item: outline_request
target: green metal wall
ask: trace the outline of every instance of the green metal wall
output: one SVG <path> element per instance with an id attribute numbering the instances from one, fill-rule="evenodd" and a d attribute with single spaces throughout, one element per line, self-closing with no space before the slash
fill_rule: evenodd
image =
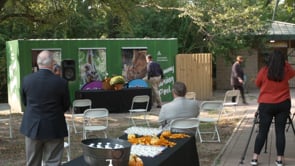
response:
<path id="1" fill-rule="evenodd" d="M 79 48 L 105 48 L 106 52 L 107 72 L 111 75 L 122 75 L 122 66 L 121 49 L 124 47 L 143 47 L 147 48 L 147 53 L 152 55 L 154 60 L 158 62 L 164 70 L 165 78 L 160 87 L 161 96 L 163 101 L 169 101 L 172 99 L 171 88 L 175 79 L 175 57 L 177 53 L 177 39 L 173 38 L 151 38 L 147 39 L 127 38 L 122 38 L 118 39 L 39 39 L 19 40 L 7 41 L 6 44 L 8 75 L 8 100 L 14 111 L 21 111 L 20 91 L 21 81 L 24 76 L 32 72 L 32 50 L 36 49 L 40 50 L 45 49 L 61 49 L 61 56 L 62 60 L 67 59 L 78 61 L 78 54 Z M 76 81 L 69 81 L 69 85 L 72 101 L 74 98 L 74 94 L 76 90 L 79 90 L 79 79 L 78 63 L 76 63 Z"/>

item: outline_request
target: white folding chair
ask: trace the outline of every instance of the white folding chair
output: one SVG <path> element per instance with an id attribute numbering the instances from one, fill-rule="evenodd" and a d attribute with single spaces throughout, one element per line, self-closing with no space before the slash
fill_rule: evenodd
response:
<path id="1" fill-rule="evenodd" d="M 70 127 L 67 123 L 68 136 L 66 141 L 64 141 L 64 148 L 66 152 L 67 156 L 67 162 L 71 160 L 71 147 L 70 149 L 71 143 L 71 137 L 70 139 L 71 135 L 71 125 Z M 65 163 L 64 161 L 63 163 Z"/>
<path id="2" fill-rule="evenodd" d="M 13 138 L 12 129 L 12 121 L 11 108 L 9 104 L 7 103 L 0 103 L 0 112 L 5 112 L 5 111 L 9 113 L 7 114 L 9 114 L 7 118 L 0 118 L 0 122 L 8 122 L 9 128 L 9 134 L 10 138 Z"/>
<path id="3" fill-rule="evenodd" d="M 200 108 L 200 113 L 199 118 L 200 124 L 197 128 L 197 132 L 199 136 L 200 140 L 201 143 L 206 142 L 221 142 L 218 130 L 218 123 L 222 113 L 223 107 L 223 102 L 221 101 L 205 101 L 201 103 Z M 211 139 L 207 139 L 208 137 L 208 135 L 212 135 Z"/>
<path id="4" fill-rule="evenodd" d="M 142 118 L 137 117 L 140 115 L 144 115 L 144 121 L 146 122 L 147 126 L 150 126 L 148 121 L 146 117 L 147 115 L 148 108 L 150 97 L 147 95 L 137 95 L 139 96 L 134 96 L 132 100 L 131 109 L 129 111 L 129 121 L 133 124 L 131 125 L 136 126 L 136 121 L 142 120 Z"/>
<path id="5" fill-rule="evenodd" d="M 238 105 L 240 96 L 240 91 L 238 90 L 229 90 L 227 91 L 226 92 L 224 97 L 223 106 L 224 107 L 234 107 L 234 111 L 233 113 L 237 112 L 236 111 L 236 106 Z M 231 112 L 224 109 L 224 113 L 226 113 Z"/>
<path id="6" fill-rule="evenodd" d="M 105 108 L 91 108 L 93 109 L 89 109 L 85 110 L 84 114 L 83 127 L 83 139 L 86 139 L 87 137 L 87 132 L 89 132 L 100 131 L 104 133 L 105 138 L 107 138 L 108 120 L 109 115 L 109 111 Z"/>
<path id="7" fill-rule="evenodd" d="M 187 92 L 185 96 L 185 98 L 195 100 L 196 98 L 196 93 L 194 92 Z"/>
<path id="8" fill-rule="evenodd" d="M 78 117 L 83 118 L 84 113 L 75 113 L 75 110 L 78 109 L 83 109 L 87 108 L 85 109 L 91 108 L 92 102 L 90 99 L 77 99 L 73 101 L 72 108 L 72 125 L 74 129 L 74 132 L 77 133 L 78 133 L 77 127 L 75 123 L 75 119 Z"/>
<path id="9" fill-rule="evenodd" d="M 197 127 L 199 127 L 199 119 L 197 118 L 179 118 L 171 120 L 169 127 L 170 125 L 170 131 L 173 132 L 181 132 L 194 134 L 196 137 L 197 133 Z"/>

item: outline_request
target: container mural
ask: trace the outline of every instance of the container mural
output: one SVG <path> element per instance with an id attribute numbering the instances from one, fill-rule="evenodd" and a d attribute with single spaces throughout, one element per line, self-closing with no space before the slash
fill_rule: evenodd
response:
<path id="1" fill-rule="evenodd" d="M 108 76 L 106 65 L 106 49 L 104 48 L 79 48 L 78 57 L 79 58 L 78 62 L 80 73 L 80 88 L 84 90 L 91 89 L 102 89 L 102 82 L 104 78 Z"/>
<path id="2" fill-rule="evenodd" d="M 67 79 L 69 85 L 71 100 L 75 100 L 75 92 L 81 90 L 89 89 L 94 90 L 102 90 L 103 82 L 108 78 L 116 76 L 122 76 L 126 84 L 139 80 L 143 81 L 146 74 L 146 66 L 145 55 L 151 54 L 154 60 L 160 64 L 164 72 L 165 77 L 159 88 L 162 101 L 169 101 L 173 99 L 171 89 L 174 82 L 175 74 L 175 57 L 177 53 L 177 39 L 173 38 L 149 38 L 145 39 L 133 38 L 119 38 L 117 39 L 26 39 L 6 41 L 6 54 L 8 73 L 7 72 L 8 96 L 8 101 L 12 106 L 12 110 L 16 112 L 24 111 L 21 103 L 20 94 L 20 90 L 22 79 L 25 75 L 34 72 L 38 70 L 36 59 L 39 52 L 43 50 L 49 50 L 54 52 L 56 65 L 61 67 L 61 77 Z M 142 82 L 142 85 L 146 83 Z"/>

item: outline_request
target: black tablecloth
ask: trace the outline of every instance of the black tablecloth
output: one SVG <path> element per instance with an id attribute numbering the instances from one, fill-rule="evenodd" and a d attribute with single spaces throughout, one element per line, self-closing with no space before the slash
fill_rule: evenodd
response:
<path id="1" fill-rule="evenodd" d="M 144 166 L 199 166 L 199 159 L 195 140 L 194 136 L 190 137 L 191 138 L 176 139 L 170 140 L 176 142 L 176 144 L 174 147 L 165 149 L 161 154 L 153 158 L 149 157 L 140 157 L 143 161 L 144 162 Z M 83 156 L 81 156 L 69 162 L 64 164 L 64 166 L 87 166 L 89 165 L 85 163 Z"/>
<path id="2" fill-rule="evenodd" d="M 150 101 L 149 105 L 148 110 L 150 110 L 152 105 L 152 95 L 151 88 L 126 88 L 117 91 L 113 90 L 80 90 L 75 92 L 75 99 L 91 99 L 92 101 L 92 108 L 106 108 L 108 109 L 110 113 L 126 113 L 131 107 L 132 102 L 132 98 L 137 95 L 149 95 L 150 97 Z"/>

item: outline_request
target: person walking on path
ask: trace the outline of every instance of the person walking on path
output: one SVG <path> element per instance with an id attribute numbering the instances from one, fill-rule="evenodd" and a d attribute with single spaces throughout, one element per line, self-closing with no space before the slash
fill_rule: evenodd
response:
<path id="1" fill-rule="evenodd" d="M 157 104 L 157 108 L 161 108 L 162 102 L 161 97 L 159 91 L 159 85 L 163 79 L 164 77 L 163 71 L 160 65 L 156 62 L 154 62 L 151 55 L 147 55 L 146 57 L 147 67 L 147 82 L 149 82 L 151 86 L 152 90 L 152 96 L 153 104 L 155 103 Z"/>
<path id="2" fill-rule="evenodd" d="M 37 63 L 40 69 L 36 72 L 28 75 L 23 78 L 22 87 L 22 101 L 26 108 L 23 115 L 20 131 L 25 137 L 26 163 L 27 166 L 57 166 L 61 165 L 63 155 L 64 143 L 64 137 L 68 136 L 67 126 L 64 114 L 70 107 L 70 101 L 68 85 L 66 80 L 58 76 L 53 73 L 54 59 L 53 53 L 49 51 L 42 51 L 37 58 Z"/>
<path id="3" fill-rule="evenodd" d="M 242 64 L 244 60 L 242 56 L 237 56 L 236 58 L 236 62 L 232 65 L 231 78 L 231 87 L 232 85 L 234 90 L 238 89 L 239 90 L 244 104 L 248 104 L 245 98 L 244 91 L 244 73 L 243 69 L 241 65 Z M 234 97 L 233 96 L 232 101 L 235 102 L 236 98 Z"/>
<path id="4" fill-rule="evenodd" d="M 258 165 L 258 158 L 262 148 L 266 141 L 270 126 L 274 116 L 275 120 L 276 148 L 277 152 L 277 157 L 275 163 L 278 166 L 283 166 L 284 159 L 285 143 L 285 128 L 287 119 L 290 114 L 291 105 L 291 101 L 289 85 L 288 81 L 295 76 L 295 71 L 287 61 L 281 51 L 276 50 L 269 56 L 269 60 L 265 67 L 261 68 L 256 78 L 255 83 L 257 87 L 259 87 L 260 91 L 258 99 L 259 107 L 258 105 L 259 125 L 259 131 L 256 137 L 254 148 L 254 152 L 252 160 L 250 165 L 254 166 Z"/>

